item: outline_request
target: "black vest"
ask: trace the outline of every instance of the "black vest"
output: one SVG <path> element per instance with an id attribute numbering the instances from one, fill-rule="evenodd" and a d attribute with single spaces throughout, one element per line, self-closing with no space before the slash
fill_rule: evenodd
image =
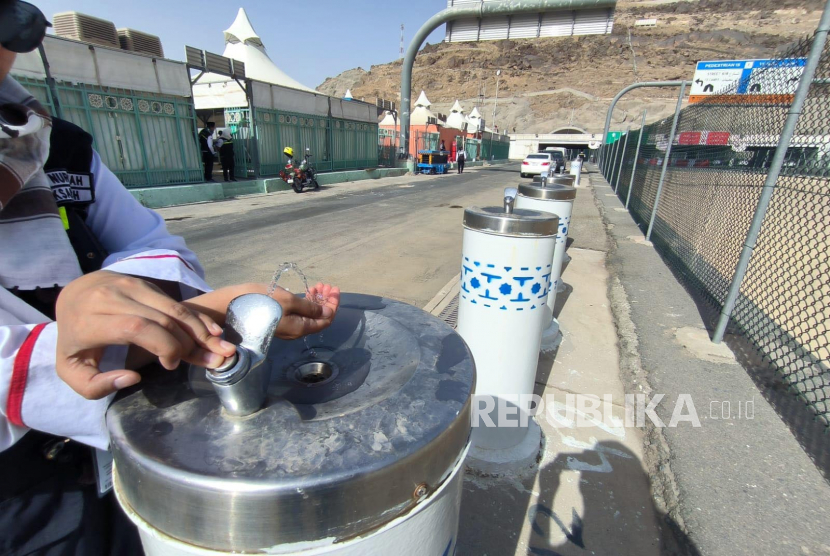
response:
<path id="1" fill-rule="evenodd" d="M 102 266 L 107 254 L 86 223 L 89 207 L 95 200 L 95 177 L 91 171 L 93 155 L 92 136 L 76 125 L 60 119 L 54 119 L 50 140 L 50 154 L 44 168 L 59 208 L 65 212 L 68 228 L 66 232 L 78 259 L 81 269 L 84 274 L 99 270 Z M 32 291 L 12 290 L 12 293 L 50 318 L 54 320 L 54 305 L 61 288 L 40 288 Z"/>
<path id="2" fill-rule="evenodd" d="M 0 455 L 0 554 L 39 554 L 49 552 L 78 556 L 96 554 L 117 556 L 143 554 L 137 533 L 115 504 L 112 494 L 98 499 L 89 447 L 38 431 L 32 430 Z M 69 226 L 66 230 L 84 273 L 99 270 L 107 255 L 86 223 L 89 206 L 95 201 L 95 177 L 91 171 L 93 152 L 91 135 L 72 123 L 54 118 L 50 141 L 50 155 L 44 167 L 58 205 L 65 210 Z M 54 319 L 54 305 L 60 288 L 51 288 L 32 292 L 12 291 L 16 295 L 46 315 Z"/>
<path id="3" fill-rule="evenodd" d="M 100 269 L 105 254 L 94 247 L 98 242 L 85 223 L 89 205 L 94 202 L 95 184 L 91 169 L 93 152 L 91 136 L 79 127 L 63 120 L 55 119 L 50 139 L 50 154 L 44 168 L 50 181 L 58 206 L 65 209 L 69 225 L 67 232 L 85 273 Z M 0 453 L 0 476 L 4 477 L 0 491 L 0 501 L 16 496 L 42 482 L 43 478 L 57 473 L 72 482 L 79 472 L 80 466 L 86 462 L 88 449 L 74 443 L 62 446 L 63 439 L 35 431 L 30 431 L 12 447 Z M 11 292 L 54 320 L 54 305 L 61 288 L 47 288 L 31 291 L 11 290 Z M 54 448 L 61 454 L 52 456 L 48 452 Z"/>
<path id="4" fill-rule="evenodd" d="M 200 149 L 203 153 L 209 153 L 210 151 L 208 144 L 208 139 L 212 134 L 207 128 L 203 128 L 198 135 L 199 139 Z"/>

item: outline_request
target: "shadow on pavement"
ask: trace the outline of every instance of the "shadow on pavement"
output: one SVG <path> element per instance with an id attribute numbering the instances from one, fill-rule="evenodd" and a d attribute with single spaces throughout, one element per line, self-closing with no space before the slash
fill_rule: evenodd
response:
<path id="1" fill-rule="evenodd" d="M 825 426 L 814 418 L 812 412 L 777 372 L 765 361 L 747 338 L 739 334 L 727 334 L 723 340 L 733 352 L 738 362 L 746 371 L 766 401 L 773 407 L 780 418 L 785 423 L 804 451 L 811 459 L 826 481 L 830 483 L 830 437 Z"/>
<path id="2" fill-rule="evenodd" d="M 787 426 L 801 447 L 815 465 L 826 481 L 830 483 L 830 443 L 827 428 L 815 419 L 813 413 L 773 367 L 767 359 L 762 357 L 748 338 L 741 333 L 734 323 L 730 323 L 723 340 L 734 354 L 738 362 L 755 384 L 761 394 Z M 711 336 L 719 316 L 719 308 L 714 306 L 711 301 L 703 296 L 694 280 L 677 268 L 673 260 L 658 249 L 658 255 L 692 299 L 703 323 Z"/>
<path id="3" fill-rule="evenodd" d="M 700 556 L 700 552 L 669 516 L 658 511 L 652 500 L 649 479 L 639 458 L 621 443 L 605 440 L 585 449 L 559 453 L 534 476 L 522 479 L 506 477 L 492 478 L 468 475 L 465 479 L 458 547 L 458 556 L 502 556 L 517 555 L 560 556 L 643 556 L 656 555 Z"/>
<path id="4" fill-rule="evenodd" d="M 567 302 L 574 289 L 570 284 L 563 282 L 565 288 L 566 289 L 562 292 L 557 293 L 555 306 L 554 307 L 553 314 L 554 318 L 558 318 L 564 306 Z"/>
<path id="5" fill-rule="evenodd" d="M 597 443 L 592 449 L 568 453 L 561 453 L 541 470 L 538 480 L 539 497 L 525 512 L 532 529 L 527 554 L 546 556 L 567 556 L 579 554 L 615 555 L 672 554 L 696 556 L 700 554 L 669 516 L 659 512 L 652 502 L 649 480 L 639 459 L 623 445 L 617 442 L 610 441 Z M 580 500 L 557 499 L 563 483 L 578 479 Z M 641 516 L 648 515 L 647 508 L 651 508 L 659 521 L 657 525 L 658 537 L 653 537 L 654 526 L 643 522 Z"/>
<path id="6" fill-rule="evenodd" d="M 816 420 L 813 413 L 772 365 L 768 358 L 762 357 L 754 345 L 739 329 L 734 322 L 730 322 L 724 340 L 766 401 L 772 406 L 827 482 L 830 483 L 830 445 L 828 428 Z M 701 292 L 706 289 L 692 274 L 679 267 L 676 257 L 661 246 L 659 234 L 653 238 L 656 252 L 665 266 L 688 294 L 694 303 L 702 322 L 711 336 L 719 316 L 720 306 L 716 306 L 711 298 Z M 644 234 L 647 227 L 645 223 L 639 222 L 633 211 L 629 216 Z M 786 338 L 786 333 L 779 330 L 766 334 L 771 337 L 776 334 Z M 724 291 L 728 286 L 727 278 L 722 278 Z M 759 312 L 758 321 L 749 326 L 760 326 L 761 317 Z M 659 233 L 668 233 L 667 228 L 661 227 Z M 738 302 L 747 301 L 742 296 Z"/>

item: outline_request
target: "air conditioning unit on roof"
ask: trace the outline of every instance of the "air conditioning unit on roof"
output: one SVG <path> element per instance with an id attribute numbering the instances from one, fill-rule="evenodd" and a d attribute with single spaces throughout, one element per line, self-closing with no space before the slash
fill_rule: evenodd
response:
<path id="1" fill-rule="evenodd" d="M 152 55 L 158 57 L 164 57 L 161 41 L 158 36 L 153 35 L 132 29 L 128 28 L 118 28 L 117 32 L 120 43 L 120 47 L 125 50 Z"/>
<path id="2" fill-rule="evenodd" d="M 119 38 L 115 26 L 112 22 L 76 12 L 64 12 L 53 15 L 53 24 L 56 35 L 61 37 L 114 48 L 120 48 Z"/>

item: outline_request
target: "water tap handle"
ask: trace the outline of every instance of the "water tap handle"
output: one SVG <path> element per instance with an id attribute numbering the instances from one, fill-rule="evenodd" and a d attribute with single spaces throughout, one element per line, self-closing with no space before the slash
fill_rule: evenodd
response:
<path id="1" fill-rule="evenodd" d="M 518 193 L 518 188 L 505 188 L 504 193 L 504 208 L 505 214 L 512 214 L 514 209 L 515 203 L 515 199 Z"/>
<path id="2" fill-rule="evenodd" d="M 228 413 L 238 416 L 249 415 L 259 410 L 264 403 L 267 391 L 267 385 L 270 378 L 267 367 L 263 364 L 275 332 L 283 313 L 280 305 L 272 297 L 262 294 L 247 294 L 233 299 L 228 308 L 224 333 L 225 339 L 237 346 L 237 352 L 218 368 L 206 370 L 206 376 L 213 386 L 222 404 Z"/>
<path id="3" fill-rule="evenodd" d="M 234 344 L 243 346 L 257 355 L 264 358 L 273 339 L 275 331 L 282 317 L 282 309 L 278 302 L 269 296 L 262 294 L 245 294 L 232 300 L 228 307 L 225 328 L 225 339 Z"/>

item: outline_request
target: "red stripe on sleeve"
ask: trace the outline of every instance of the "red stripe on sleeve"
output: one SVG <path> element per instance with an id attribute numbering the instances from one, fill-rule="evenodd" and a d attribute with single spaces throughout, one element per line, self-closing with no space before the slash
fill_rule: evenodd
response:
<path id="1" fill-rule="evenodd" d="M 19 426 L 25 426 L 22 420 L 22 406 L 28 375 L 31 359 L 35 344 L 39 336 L 48 323 L 42 323 L 34 327 L 30 332 L 18 351 L 14 361 L 12 375 L 7 402 L 6 414 L 9 421 L 13 424 Z"/>
<path id="2" fill-rule="evenodd" d="M 180 260 L 186 267 L 192 271 L 195 271 L 191 265 L 184 259 L 180 256 L 176 255 L 150 255 L 146 256 L 139 256 L 129 257 L 121 260 L 126 261 L 146 259 L 157 259 L 174 258 Z"/>

